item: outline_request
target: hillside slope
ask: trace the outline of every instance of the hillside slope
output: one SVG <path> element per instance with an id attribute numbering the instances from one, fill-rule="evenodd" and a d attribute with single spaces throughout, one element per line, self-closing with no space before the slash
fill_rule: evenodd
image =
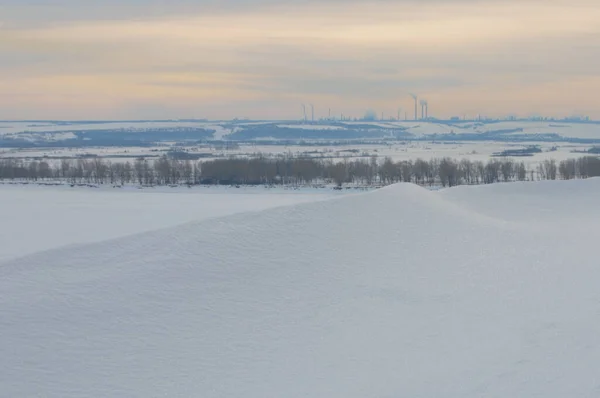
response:
<path id="1" fill-rule="evenodd" d="M 0 230 L 0 263 L 19 257 L 68 245 L 90 243 L 175 226 L 188 222 L 246 212 L 266 210 L 270 208 L 325 199 L 334 195 L 316 190 L 296 191 L 286 191 L 282 189 L 243 188 L 233 189 L 222 187 L 200 188 L 176 188 L 116 189 L 108 187 L 90 189 L 64 186 L 47 187 L 0 184 L 0 219 L 2 223 Z"/>
<path id="2" fill-rule="evenodd" d="M 0 390 L 7 396 L 84 397 L 112 396 L 344 398 L 387 397 L 591 397 L 600 395 L 597 366 L 600 360 L 600 298 L 596 233 L 600 212 L 586 197 L 600 194 L 598 181 L 522 185 L 518 196 L 503 186 L 430 192 L 411 185 L 398 185 L 365 194 L 204 221 L 117 240 L 55 250 L 5 263 L 0 269 Z M 524 214 L 532 200 L 562 216 L 544 217 L 541 212 L 526 219 L 506 216 L 506 206 Z M 552 205 L 560 198 L 588 217 L 569 216 L 570 208 Z M 491 199 L 503 204 L 497 213 L 480 203 Z"/>

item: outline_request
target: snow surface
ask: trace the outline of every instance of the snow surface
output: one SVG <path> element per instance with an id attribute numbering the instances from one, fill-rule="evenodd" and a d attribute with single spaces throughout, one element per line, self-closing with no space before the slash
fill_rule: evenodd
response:
<path id="1" fill-rule="evenodd" d="M 503 397 L 600 397 L 598 370 L 600 359 L 600 300 L 597 234 L 600 212 L 593 198 L 600 198 L 600 179 L 583 181 L 503 184 L 481 187 L 460 187 L 434 193 L 405 183 L 369 193 L 205 220 L 123 238 L 58 249 L 5 262 L 0 267 L 0 390 L 4 396 L 85 397 L 114 396 L 139 397 L 284 397 L 288 398 Z"/>
<path id="2" fill-rule="evenodd" d="M 127 122 L 114 122 L 110 121 L 99 123 L 73 122 L 67 123 L 43 123 L 21 122 L 0 122 L 0 132 L 4 134 L 14 134 L 28 132 L 32 133 L 73 131 L 78 130 L 99 130 L 112 129 L 117 130 L 121 129 L 125 130 L 132 129 L 148 128 L 148 129 L 181 127 L 198 128 L 203 128 L 213 124 L 202 121 L 192 122 L 175 120 L 173 121 L 149 121 Z"/>
<path id="3" fill-rule="evenodd" d="M 432 121 L 411 121 L 367 122 L 363 121 L 353 122 L 349 121 L 313 124 L 305 124 L 288 122 L 276 123 L 280 127 L 316 130 L 338 130 L 358 126 L 370 125 L 376 128 L 402 128 L 416 137 L 421 137 L 434 134 L 474 134 L 501 130 L 524 129 L 513 133 L 505 133 L 504 138 L 517 134 L 529 134 L 533 136 L 541 134 L 557 134 L 564 138 L 579 139 L 600 139 L 600 124 L 553 121 L 504 121 L 492 123 L 482 123 L 470 121 L 457 121 L 451 124 L 439 123 Z M 74 137 L 72 133 L 59 134 L 63 132 L 80 130 L 85 131 L 111 129 L 118 130 L 170 128 L 184 127 L 193 128 L 203 128 L 215 131 L 214 139 L 228 139 L 228 135 L 244 126 L 255 126 L 263 124 L 271 124 L 275 122 L 248 122 L 238 123 L 235 127 L 215 121 L 174 121 L 151 121 L 88 123 L 83 122 L 57 123 L 11 122 L 0 121 L 0 136 L 10 136 L 34 141 L 41 139 L 52 141 Z"/>
<path id="4" fill-rule="evenodd" d="M 492 123 L 466 122 L 458 121 L 455 123 L 447 124 L 425 121 L 403 121 L 399 122 L 375 123 L 368 122 L 368 124 L 381 127 L 398 127 L 405 128 L 408 133 L 412 134 L 416 137 L 421 137 L 434 134 L 445 134 L 454 133 L 458 135 L 465 134 L 474 134 L 498 131 L 503 130 L 523 130 L 503 134 L 505 138 L 516 134 L 521 135 L 528 134 L 533 136 L 541 134 L 557 134 L 562 137 L 573 139 L 600 139 L 600 124 L 547 121 L 505 121 Z M 348 126 L 366 122 L 343 122 Z"/>
<path id="5" fill-rule="evenodd" d="M 537 146 L 543 151 L 530 157 L 508 157 L 516 161 L 528 163 L 532 169 L 544 160 L 553 159 L 558 162 L 590 155 L 586 151 L 594 145 L 577 144 L 569 144 L 562 142 L 529 142 L 515 143 L 480 141 L 470 142 L 465 141 L 455 142 L 435 142 L 414 141 L 375 145 L 361 144 L 352 144 L 340 146 L 330 145 L 311 146 L 305 145 L 272 145 L 240 144 L 238 148 L 225 150 L 212 147 L 203 147 L 191 146 L 182 148 L 192 153 L 201 153 L 213 155 L 198 160 L 202 162 L 224 156 L 253 157 L 261 155 L 278 155 L 291 154 L 297 156 L 325 157 L 337 161 L 348 159 L 365 159 L 369 156 L 388 157 L 395 161 L 449 157 L 456 159 L 466 159 L 487 162 L 493 154 L 510 149 L 522 149 L 528 146 Z M 112 162 L 134 162 L 137 156 L 157 157 L 162 155 L 168 150 L 164 147 L 97 147 L 95 148 L 56 148 L 10 149 L 0 150 L 0 158 L 20 158 L 27 159 L 44 157 L 45 161 L 58 164 L 61 156 L 72 157 L 94 154 L 108 159 Z M 349 150 L 358 150 L 350 153 Z"/>
<path id="6" fill-rule="evenodd" d="M 25 186 L 21 185 L 0 185 L 0 262 L 13 258 L 66 245 L 99 241 L 178 225 L 186 222 L 250 211 L 258 211 L 274 207 L 323 199 L 338 194 L 313 190 L 291 191 L 281 189 L 247 188 L 236 189 L 215 187 L 207 188 L 146 188 L 142 190 L 132 188 L 124 190 L 110 187 L 98 188 Z"/>
<path id="7" fill-rule="evenodd" d="M 307 124 L 281 124 L 276 126 L 280 128 L 294 129 L 317 130 L 343 130 L 344 128 L 340 126 L 334 125 Z"/>

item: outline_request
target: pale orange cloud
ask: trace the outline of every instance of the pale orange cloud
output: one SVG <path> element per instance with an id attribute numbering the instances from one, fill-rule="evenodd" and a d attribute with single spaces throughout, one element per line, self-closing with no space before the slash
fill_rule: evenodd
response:
<path id="1" fill-rule="evenodd" d="M 165 112 L 188 111 L 190 102 L 207 117 L 234 117 L 247 110 L 245 116 L 262 117 L 267 114 L 295 118 L 299 102 L 313 102 L 321 108 L 332 106 L 360 116 L 365 108 L 376 107 L 393 113 L 398 106 L 411 105 L 406 93 L 413 91 L 428 97 L 441 117 L 468 111 L 493 115 L 515 112 L 574 112 L 582 109 L 599 117 L 600 101 L 593 93 L 600 89 L 594 67 L 600 60 L 600 9 L 594 1 L 576 0 L 570 2 L 525 0 L 521 2 L 384 2 L 378 7 L 355 3 L 344 7 L 326 2 L 305 7 L 285 7 L 132 20 L 76 20 L 53 26 L 0 28 L 0 50 L 11 62 L 0 63 L 0 88 L 10 96 L 0 99 L 0 117 L 35 117 L 43 111 L 64 119 L 75 111 L 83 117 L 94 117 L 99 104 L 106 104 L 103 118 L 116 103 L 124 109 L 134 107 L 142 118 L 146 104 L 164 105 Z M 155 109 L 149 106 L 147 118 L 155 116 Z M 264 104 L 263 113 L 256 103 Z M 564 94 L 577 90 L 577 95 Z"/>

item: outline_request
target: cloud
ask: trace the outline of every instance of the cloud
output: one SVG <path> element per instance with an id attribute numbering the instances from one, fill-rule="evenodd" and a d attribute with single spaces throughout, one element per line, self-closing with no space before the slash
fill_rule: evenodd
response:
<path id="1" fill-rule="evenodd" d="M 246 116 L 263 117 L 265 113 L 292 116 L 300 100 L 346 107 L 360 114 L 369 106 L 396 108 L 407 92 L 415 91 L 430 98 L 439 112 L 447 116 L 471 107 L 488 114 L 509 113 L 521 87 L 530 102 L 519 109 L 560 108 L 549 97 L 549 86 L 567 90 L 570 83 L 580 90 L 580 101 L 588 101 L 590 108 L 599 105 L 591 91 L 598 89 L 595 67 L 600 61 L 600 10 L 593 1 L 511 1 L 475 0 L 381 1 L 376 3 L 327 1 L 306 3 L 301 8 L 286 1 L 171 2 L 151 1 L 107 1 L 96 16 L 94 2 L 64 0 L 33 2 L 28 6 L 64 10 L 63 21 L 58 23 L 48 18 L 31 25 L 31 20 L 11 18 L 12 24 L 0 29 L 0 73 L 7 78 L 0 86 L 12 99 L 0 100 L 0 118 L 17 112 L 35 119 L 40 110 L 55 112 L 65 119 L 73 112 L 92 117 L 110 114 L 117 103 L 123 109 L 134 109 L 138 118 L 145 108 L 177 113 L 174 109 L 190 110 L 189 101 L 217 117 L 237 116 L 247 110 Z M 27 1 L 4 0 L 3 8 L 16 15 L 27 9 Z M 570 98 L 562 99 L 562 109 L 568 108 Z M 270 104 L 268 109 L 257 107 L 257 103 Z"/>

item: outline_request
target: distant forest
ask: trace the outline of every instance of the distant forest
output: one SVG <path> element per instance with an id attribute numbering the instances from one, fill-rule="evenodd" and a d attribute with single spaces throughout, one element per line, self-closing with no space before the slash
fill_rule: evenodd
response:
<path id="1" fill-rule="evenodd" d="M 111 162 L 101 158 L 85 159 L 67 159 L 53 163 L 45 161 L 26 161 L 18 159 L 0 159 L 0 180 L 39 181 L 59 181 L 74 184 L 108 184 L 117 185 L 136 184 L 148 186 L 159 185 L 284 185 L 291 186 L 325 184 L 334 184 L 339 187 L 348 184 L 367 186 L 379 186 L 402 182 L 408 182 L 429 186 L 440 185 L 445 187 L 466 184 L 488 184 L 500 182 L 586 178 L 600 176 L 600 158 L 591 156 L 557 162 L 553 160 L 546 160 L 531 169 L 525 163 L 507 159 L 492 159 L 487 162 L 441 158 L 429 160 L 401 161 L 395 162 L 389 158 L 379 162 L 376 158 L 350 161 L 338 161 L 295 158 L 291 157 L 275 158 L 260 157 L 219 159 L 201 162 L 175 159 L 164 156 L 154 160 L 138 159 L 133 162 Z"/>

